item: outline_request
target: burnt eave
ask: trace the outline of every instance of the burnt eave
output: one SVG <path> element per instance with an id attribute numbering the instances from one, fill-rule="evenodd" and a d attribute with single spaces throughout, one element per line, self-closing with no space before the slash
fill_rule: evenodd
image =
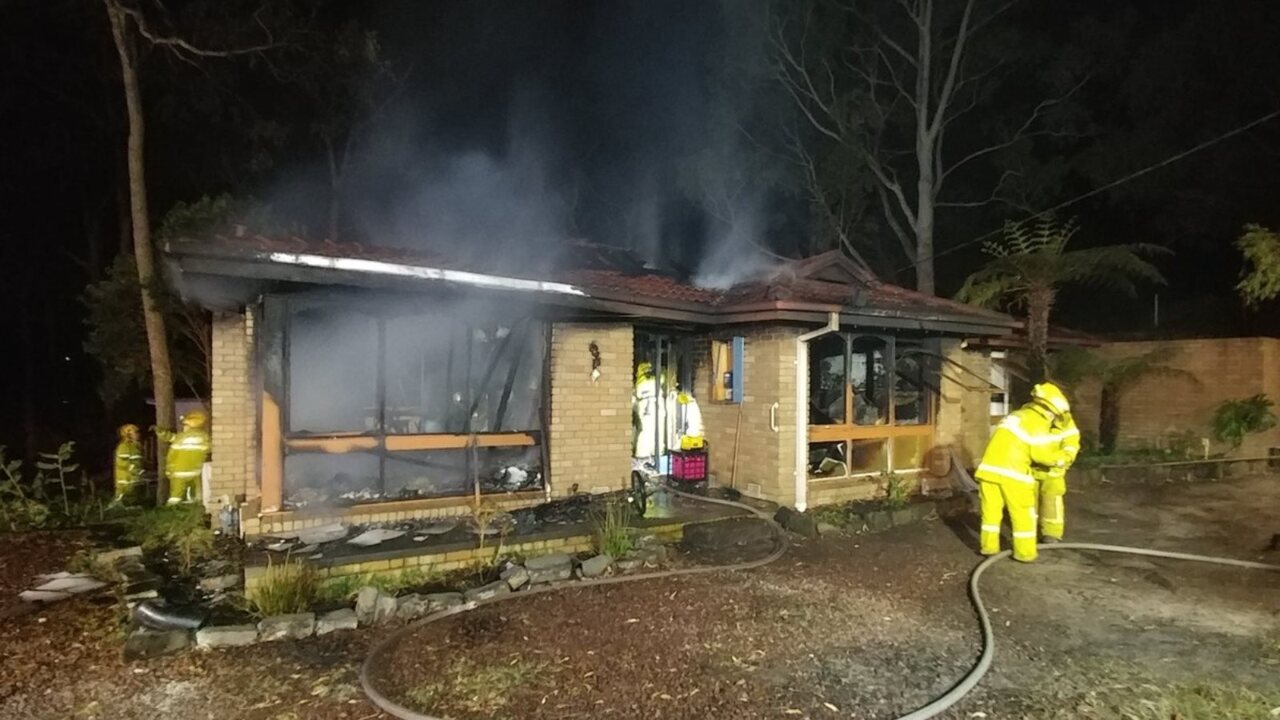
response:
<path id="1" fill-rule="evenodd" d="M 166 243 L 165 258 L 181 290 L 190 280 L 232 278 L 259 282 L 258 295 L 275 290 L 275 284 L 334 285 L 381 290 L 410 291 L 423 289 L 423 283 L 489 293 L 529 292 L 537 295 L 538 304 L 604 312 L 625 317 L 718 326 L 762 322 L 823 323 L 831 313 L 839 313 L 843 324 L 855 327 L 906 329 L 980 337 L 1011 335 L 1020 325 L 1014 318 L 994 313 L 947 313 L 934 308 L 893 309 L 801 300 L 748 300 L 719 304 L 694 302 L 668 297 L 655 297 L 570 282 L 548 282 L 433 267 L 393 260 L 367 262 L 396 264 L 426 272 L 439 270 L 440 276 L 424 277 L 395 275 L 284 263 L 272 259 L 282 255 L 253 247 L 222 243 L 210 246 L 180 240 L 181 247 Z M 483 286 L 451 280 L 448 273 L 524 283 L 522 287 Z M 531 283 L 553 286 L 550 291 L 532 288 Z M 335 260 L 361 260 L 317 254 Z M 195 301 L 210 305 L 197 296 Z"/>

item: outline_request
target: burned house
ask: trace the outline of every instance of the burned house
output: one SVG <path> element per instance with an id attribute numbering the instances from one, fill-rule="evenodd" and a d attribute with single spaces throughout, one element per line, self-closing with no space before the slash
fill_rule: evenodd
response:
<path id="1" fill-rule="evenodd" d="M 462 266 L 408 251 L 287 239 L 242 237 L 172 242 L 165 249 L 172 277 L 184 295 L 214 311 L 212 389 L 212 497 L 240 503 L 246 533 L 265 533 L 342 520 L 377 521 L 464 514 L 477 492 L 509 509 L 581 492 L 606 493 L 629 486 L 634 438 L 631 408 L 636 364 L 653 362 L 700 401 L 714 480 L 755 497 L 800 508 L 877 494 L 883 473 L 920 473 L 932 448 L 952 445 L 971 458 L 986 440 L 993 390 L 987 353 L 964 348 L 1014 333 L 1013 318 L 888 285 L 837 252 L 794 262 L 725 290 L 707 289 L 617 258 L 620 253 L 579 245 L 551 273 L 490 272 L 480 262 Z"/>

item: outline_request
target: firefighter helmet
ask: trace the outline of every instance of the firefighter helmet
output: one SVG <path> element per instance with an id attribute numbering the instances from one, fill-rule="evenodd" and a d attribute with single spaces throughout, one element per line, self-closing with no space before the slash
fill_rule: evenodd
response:
<path id="1" fill-rule="evenodd" d="M 206 425 L 208 417 L 206 412 L 202 410 L 193 410 L 182 416 L 181 423 L 184 429 L 202 428 Z"/>
<path id="2" fill-rule="evenodd" d="M 138 442 L 140 435 L 140 430 L 138 426 L 134 424 L 129 423 L 120 426 L 118 429 L 118 438 L 122 441 L 129 441 Z"/>
<path id="3" fill-rule="evenodd" d="M 1067 415 L 1070 411 L 1070 405 L 1066 396 L 1058 386 L 1048 381 L 1034 386 L 1031 395 L 1033 401 L 1044 406 L 1057 416 Z"/>

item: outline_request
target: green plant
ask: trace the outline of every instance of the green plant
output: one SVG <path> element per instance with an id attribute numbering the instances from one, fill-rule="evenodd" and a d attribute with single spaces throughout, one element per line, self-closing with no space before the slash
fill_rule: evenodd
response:
<path id="1" fill-rule="evenodd" d="M 5 477 L 0 486 L 0 514 L 10 531 L 43 527 L 48 520 L 50 513 L 48 507 L 31 493 L 24 490 L 21 470 L 23 461 L 16 459 L 8 461 L 5 447 L 0 445 L 0 472 Z"/>
<path id="2" fill-rule="evenodd" d="M 1079 227 L 1073 222 L 1059 223 L 1052 217 L 1046 216 L 1020 223 L 1007 222 L 1000 237 L 984 245 L 984 250 L 991 258 L 984 266 L 969 276 L 956 298 L 980 306 L 1004 306 L 1025 309 L 1030 355 L 1030 379 L 1038 383 L 1046 374 L 1049 321 L 1058 290 L 1062 285 L 1085 284 L 1114 288 L 1132 295 L 1135 291 L 1134 278 L 1162 284 L 1163 278 L 1157 268 L 1141 257 L 1170 252 L 1164 247 L 1146 244 L 1131 244 L 1068 250 L 1068 246 Z"/>
<path id="3" fill-rule="evenodd" d="M 630 525 L 631 517 L 629 504 L 616 498 L 612 498 L 605 502 L 602 509 L 594 512 L 592 516 L 597 551 L 614 558 L 622 558 L 635 548 Z"/>
<path id="4" fill-rule="evenodd" d="M 254 613 L 263 616 L 307 612 L 321 595 L 319 577 L 311 566 L 302 562 L 292 562 L 288 559 L 278 565 L 269 556 L 266 571 L 258 584 L 246 596 Z"/>
<path id="5" fill-rule="evenodd" d="M 173 552 L 183 573 L 188 575 L 197 563 L 213 555 L 215 550 L 215 535 L 207 525 L 203 509 L 195 505 L 177 505 L 157 508 L 140 513 L 130 518 L 126 525 L 125 537 L 137 543 L 146 551 L 168 550 Z"/>
<path id="6" fill-rule="evenodd" d="M 1215 412 L 1212 425 L 1215 436 L 1218 440 L 1230 443 L 1233 449 L 1239 449 L 1246 435 L 1267 430 L 1275 426 L 1278 420 L 1271 410 L 1274 404 L 1265 394 L 1258 394 L 1246 399 L 1226 401 L 1219 405 Z"/>
<path id="7" fill-rule="evenodd" d="M 58 450 L 53 453 L 38 453 L 42 460 L 36 462 L 36 467 L 42 471 L 49 471 L 57 473 L 54 477 L 39 476 L 44 484 L 57 484 L 60 490 L 64 513 L 67 517 L 71 515 L 71 508 L 67 488 L 66 475 L 79 469 L 79 465 L 71 462 L 74 449 L 74 442 L 68 441 L 59 446 Z"/>
<path id="8" fill-rule="evenodd" d="M 885 503 L 891 509 L 901 509 L 907 506 L 912 489 L 912 484 L 906 476 L 898 473 L 887 472 L 880 475 L 885 489 Z"/>
<path id="9" fill-rule="evenodd" d="M 1256 224 L 1250 224 L 1245 226 L 1243 235 L 1235 243 L 1246 261 L 1246 268 L 1241 281 L 1235 286 L 1247 306 L 1254 307 L 1265 301 L 1280 296 L 1280 234 Z"/>
<path id="10" fill-rule="evenodd" d="M 321 581 L 318 588 L 317 600 L 322 602 L 345 601 L 353 599 L 362 587 L 373 586 L 391 594 L 396 594 L 406 589 L 422 587 L 438 581 L 443 577 L 442 573 L 433 569 L 414 568 L 391 574 L 378 574 L 370 573 L 342 576 Z"/>

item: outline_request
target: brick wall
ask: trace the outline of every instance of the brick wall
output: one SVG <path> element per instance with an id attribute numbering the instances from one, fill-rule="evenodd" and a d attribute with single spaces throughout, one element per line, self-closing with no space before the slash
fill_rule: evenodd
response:
<path id="1" fill-rule="evenodd" d="M 732 476 L 734 486 L 745 493 L 779 504 L 795 505 L 794 474 L 796 408 L 795 395 L 795 339 L 801 332 L 800 328 L 783 326 L 753 326 L 704 338 L 696 344 L 694 392 L 700 403 L 710 450 L 710 469 L 721 485 L 729 485 Z M 733 335 L 745 336 L 745 352 L 743 372 L 743 400 L 741 404 L 711 402 L 710 344 L 712 337 L 723 341 Z M 771 408 L 775 402 L 777 433 L 770 428 Z M 734 461 L 735 441 L 737 445 L 736 474 Z"/>
<path id="2" fill-rule="evenodd" d="M 1212 339 L 1112 343 L 1096 350 L 1099 354 L 1113 358 L 1138 356 L 1152 351 L 1160 351 L 1163 364 L 1191 373 L 1196 382 L 1180 377 L 1154 374 L 1141 380 L 1123 395 L 1119 407 L 1119 446 L 1124 447 L 1157 444 L 1169 435 L 1189 430 L 1211 439 L 1215 452 L 1228 449 L 1212 438 L 1211 419 L 1218 405 L 1227 400 L 1243 399 L 1262 392 L 1280 404 L 1280 339 L 1266 338 Z M 1074 389 L 1075 416 L 1083 431 L 1096 435 L 1099 421 L 1100 389 L 1095 381 Z M 1280 446 L 1280 428 L 1247 437 L 1240 455 L 1264 455 L 1269 447 Z"/>
<path id="3" fill-rule="evenodd" d="M 256 393 L 253 372 L 254 320 L 252 310 L 242 313 L 215 313 L 212 320 L 211 436 L 212 454 L 211 494 L 214 505 L 210 510 L 216 513 L 225 495 L 234 501 L 238 494 L 251 498 L 258 496 L 257 469 L 257 448 L 258 442 Z"/>
<path id="4" fill-rule="evenodd" d="M 974 467 L 984 451 L 990 432 L 990 390 L 987 384 L 990 373 L 991 358 L 984 352 L 964 350 L 960 340 L 948 338 L 941 341 L 941 354 L 947 361 L 942 364 L 937 412 L 936 445 L 951 445 L 957 450 L 966 467 Z"/>
<path id="5" fill-rule="evenodd" d="M 632 445 L 631 400 L 633 392 L 633 327 L 629 324 L 555 323 L 552 330 L 551 362 L 550 455 L 550 479 L 553 496 L 570 495 L 575 484 L 579 491 L 602 492 L 629 488 Z M 592 358 L 589 347 L 593 341 L 597 344 L 601 358 L 600 379 L 592 382 Z"/>

